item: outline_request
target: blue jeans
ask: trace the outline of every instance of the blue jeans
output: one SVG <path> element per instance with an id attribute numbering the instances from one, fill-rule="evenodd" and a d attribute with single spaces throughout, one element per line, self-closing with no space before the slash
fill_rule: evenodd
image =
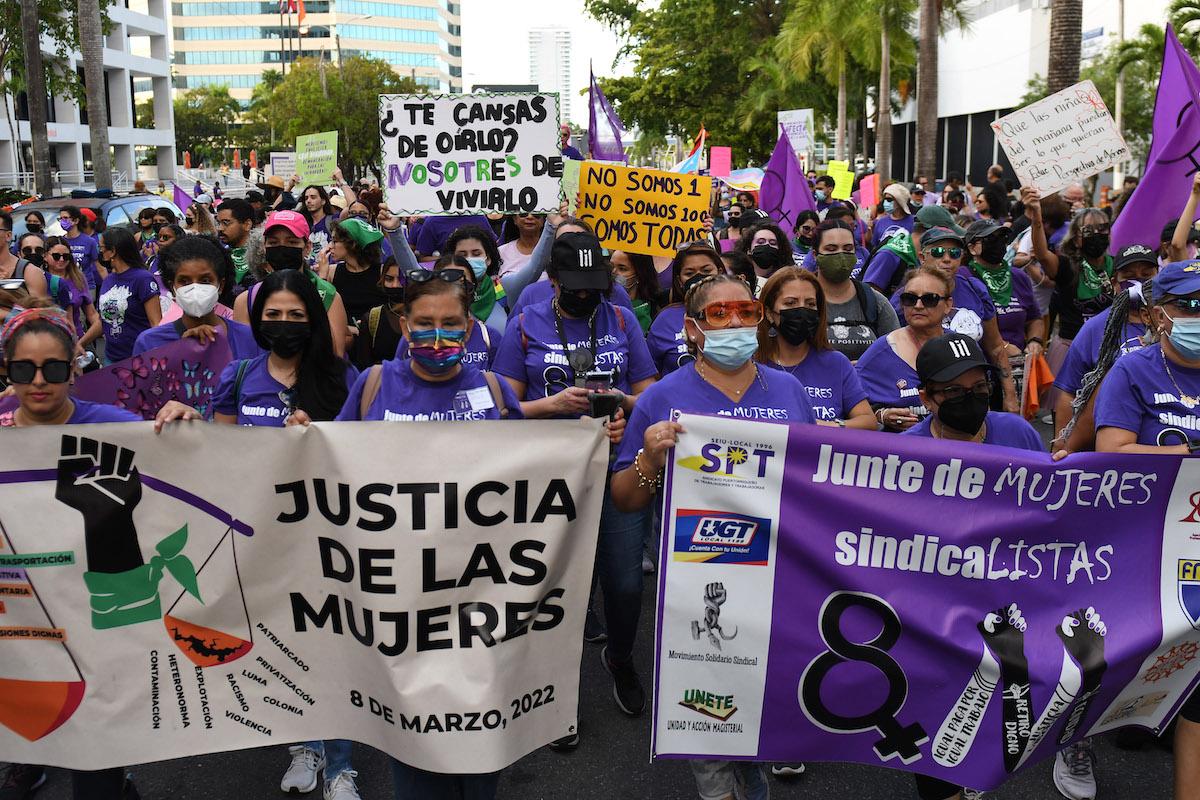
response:
<path id="1" fill-rule="evenodd" d="M 615 663 L 624 664 L 630 662 L 640 616 L 643 584 L 641 565 L 643 549 L 643 534 L 649 509 L 628 513 L 620 512 L 611 500 L 610 488 L 606 485 L 597 547 L 594 583 L 598 582 L 603 591 L 605 620 L 609 636 L 608 658 Z"/>
<path id="2" fill-rule="evenodd" d="M 323 741 L 305 742 L 305 746 L 319 753 L 323 752 L 325 757 L 324 778 L 327 781 L 331 780 L 341 772 L 352 769 L 351 764 L 351 754 L 352 742 L 345 740 L 327 740 Z"/>
<path id="3" fill-rule="evenodd" d="M 392 770 L 395 800 L 426 800 L 431 797 L 440 800 L 492 800 L 496 795 L 501 772 L 485 774 L 442 774 L 427 772 L 392 759 Z"/>

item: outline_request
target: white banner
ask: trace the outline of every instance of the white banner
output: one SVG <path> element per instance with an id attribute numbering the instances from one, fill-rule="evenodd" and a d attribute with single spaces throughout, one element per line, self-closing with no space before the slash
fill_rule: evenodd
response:
<path id="1" fill-rule="evenodd" d="M 270 174 L 274 176 L 278 176 L 284 179 L 285 181 L 297 172 L 297 164 L 296 153 L 292 152 L 281 152 L 269 154 Z"/>
<path id="2" fill-rule="evenodd" d="M 798 158 L 804 158 L 813 147 L 815 134 L 814 127 L 813 109 L 801 109 L 778 112 L 778 123 L 787 133 L 793 148 Z"/>
<path id="3" fill-rule="evenodd" d="M 990 123 L 1022 185 L 1034 186 L 1042 195 L 1055 192 L 1107 169 L 1128 156 L 1128 148 L 1096 87 L 1090 80 L 1085 80 Z"/>
<path id="4" fill-rule="evenodd" d="M 179 423 L 156 438 L 149 423 L 6 430 L 0 458 L 0 760 L 92 769 L 306 740 L 342 738 L 369 744 L 423 770 L 493 772 L 575 728 L 582 637 L 609 449 L 598 422 L 588 421 L 326 423 L 288 430 Z"/>
<path id="5" fill-rule="evenodd" d="M 380 95 L 380 130 L 385 196 L 392 213 L 452 215 L 524 211 L 550 212 L 558 209 L 564 162 L 559 150 L 559 100 L 557 94 L 508 94 L 466 95 Z"/>

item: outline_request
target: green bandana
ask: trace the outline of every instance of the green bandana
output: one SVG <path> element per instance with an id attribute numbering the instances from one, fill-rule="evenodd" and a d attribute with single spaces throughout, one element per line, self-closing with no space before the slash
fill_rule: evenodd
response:
<path id="1" fill-rule="evenodd" d="M 247 246 L 230 248 L 229 252 L 232 260 L 235 266 L 235 283 L 241 283 L 248 271 L 248 266 L 246 260 L 246 256 Z"/>
<path id="2" fill-rule="evenodd" d="M 1006 307 L 1011 303 L 1013 285 L 1011 269 L 1003 264 L 994 268 L 985 266 L 972 258 L 970 265 L 973 272 L 987 287 L 992 299 L 997 306 Z"/>
<path id="3" fill-rule="evenodd" d="M 485 278 L 476 291 L 475 299 L 471 306 L 472 315 L 481 322 L 485 322 L 491 314 L 494 306 L 497 301 L 505 297 L 505 291 L 498 281 Z"/>
<path id="4" fill-rule="evenodd" d="M 328 312 L 337 294 L 335 287 L 329 282 L 322 279 L 313 271 L 309 269 L 302 270 L 312 281 L 320 296 L 326 311 Z"/>
<path id="5" fill-rule="evenodd" d="M 644 333 L 647 333 L 653 320 L 651 310 L 650 304 L 646 301 L 635 299 L 632 302 L 635 314 Z"/>
<path id="6" fill-rule="evenodd" d="M 1080 258 L 1080 271 L 1077 288 L 1077 298 L 1081 300 L 1091 299 L 1100 294 L 1108 283 L 1112 270 L 1113 260 L 1111 256 L 1106 255 L 1102 272 L 1098 272 L 1085 258 Z"/>
<path id="7" fill-rule="evenodd" d="M 879 250 L 889 250 L 896 253 L 908 267 L 913 268 L 918 267 L 918 260 L 911 236 L 906 233 L 893 235 Z"/>
<path id="8" fill-rule="evenodd" d="M 165 571 L 201 602 L 195 570 L 189 558 L 181 554 L 187 542 L 187 525 L 159 542 L 156 547 L 157 554 L 151 557 L 150 562 L 121 573 L 84 572 L 83 578 L 91 597 L 92 625 L 94 629 L 101 630 L 149 621 L 161 617 L 161 606 L 157 588 Z"/>

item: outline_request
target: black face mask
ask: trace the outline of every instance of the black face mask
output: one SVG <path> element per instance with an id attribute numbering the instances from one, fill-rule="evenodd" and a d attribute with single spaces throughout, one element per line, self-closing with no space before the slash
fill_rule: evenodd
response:
<path id="1" fill-rule="evenodd" d="M 300 270 L 303 265 L 303 247 L 273 246 L 265 249 L 265 259 L 268 265 L 275 271 L 290 269 Z"/>
<path id="2" fill-rule="evenodd" d="M 39 224 L 27 224 L 27 229 L 29 233 L 36 234 L 40 234 L 43 230 L 43 226 Z"/>
<path id="3" fill-rule="evenodd" d="M 304 350 L 311 338 L 310 325 L 306 322 L 290 322 L 275 320 L 261 322 L 259 328 L 262 338 L 266 340 L 272 352 L 282 358 L 291 358 Z"/>
<path id="4" fill-rule="evenodd" d="M 810 236 L 798 235 L 797 238 L 800 243 L 807 247 L 811 248 L 813 245 L 814 236 Z"/>
<path id="5" fill-rule="evenodd" d="M 388 304 L 393 305 L 403 304 L 405 291 L 404 287 L 384 287 L 382 291 Z"/>
<path id="6" fill-rule="evenodd" d="M 1093 235 L 1083 238 L 1081 244 L 1081 251 L 1083 255 L 1089 258 L 1097 258 L 1103 255 L 1108 249 L 1110 242 L 1110 237 L 1105 234 L 1093 234 Z"/>
<path id="7" fill-rule="evenodd" d="M 750 254 L 757 267 L 764 271 L 774 271 L 779 265 L 781 256 L 777 248 L 766 245 L 759 245 L 752 250 Z"/>
<path id="8" fill-rule="evenodd" d="M 1003 261 L 1007 247 L 1000 239 L 993 237 L 989 237 L 981 242 L 981 250 L 980 257 L 987 263 L 993 265 L 1000 265 Z"/>
<path id="9" fill-rule="evenodd" d="M 102 257 L 98 257 L 97 260 L 98 263 L 107 270 L 111 269 L 112 265 L 112 260 Z"/>
<path id="10" fill-rule="evenodd" d="M 602 296 L 600 290 L 594 289 L 586 290 L 582 297 L 576 292 L 564 290 L 559 293 L 558 302 L 559 306 L 563 313 L 575 318 L 585 318 L 590 316 L 600 303 Z"/>
<path id="11" fill-rule="evenodd" d="M 687 294 L 694 285 L 705 278 L 710 276 L 703 273 L 696 273 L 686 280 L 682 285 L 682 298 L 686 298 Z"/>
<path id="12" fill-rule="evenodd" d="M 947 400 L 939 405 L 937 415 L 942 424 L 957 431 L 971 435 L 977 434 L 984 422 L 990 406 L 990 398 L 988 394 L 977 394 L 972 392 L 957 400 Z"/>
<path id="13" fill-rule="evenodd" d="M 32 264 L 40 268 L 45 266 L 45 259 L 44 254 L 34 253 L 24 257 Z"/>
<path id="14" fill-rule="evenodd" d="M 817 310 L 804 307 L 785 308 L 779 312 L 780 321 L 774 326 L 779 333 L 786 341 L 794 346 L 798 346 L 806 342 L 819 326 L 819 314 Z"/>

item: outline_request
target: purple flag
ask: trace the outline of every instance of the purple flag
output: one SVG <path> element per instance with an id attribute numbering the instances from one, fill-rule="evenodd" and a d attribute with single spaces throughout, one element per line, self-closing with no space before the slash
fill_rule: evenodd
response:
<path id="1" fill-rule="evenodd" d="M 604 95 L 592 73 L 590 77 L 589 106 L 589 124 L 588 145 L 591 159 L 627 163 L 627 157 L 624 152 L 621 136 L 626 131 Z"/>
<path id="2" fill-rule="evenodd" d="M 780 127 L 780 135 L 771 157 L 765 168 L 760 191 L 760 208 L 777 221 L 786 233 L 794 235 L 800 212 L 804 210 L 816 210 L 809 185 L 785 130 Z"/>
<path id="3" fill-rule="evenodd" d="M 185 214 L 187 210 L 194 201 L 189 195 L 176 184 L 173 183 L 173 201 Z"/>
<path id="4" fill-rule="evenodd" d="M 1200 109 L 1200 71 L 1180 43 L 1172 28 L 1168 25 L 1161 77 L 1156 99 L 1151 148 L 1147 160 L 1147 169 L 1137 188 L 1113 225 L 1110 253 L 1132 244 L 1141 244 L 1156 248 L 1164 225 L 1179 217 L 1189 195 L 1194 174 L 1200 169 Z"/>

